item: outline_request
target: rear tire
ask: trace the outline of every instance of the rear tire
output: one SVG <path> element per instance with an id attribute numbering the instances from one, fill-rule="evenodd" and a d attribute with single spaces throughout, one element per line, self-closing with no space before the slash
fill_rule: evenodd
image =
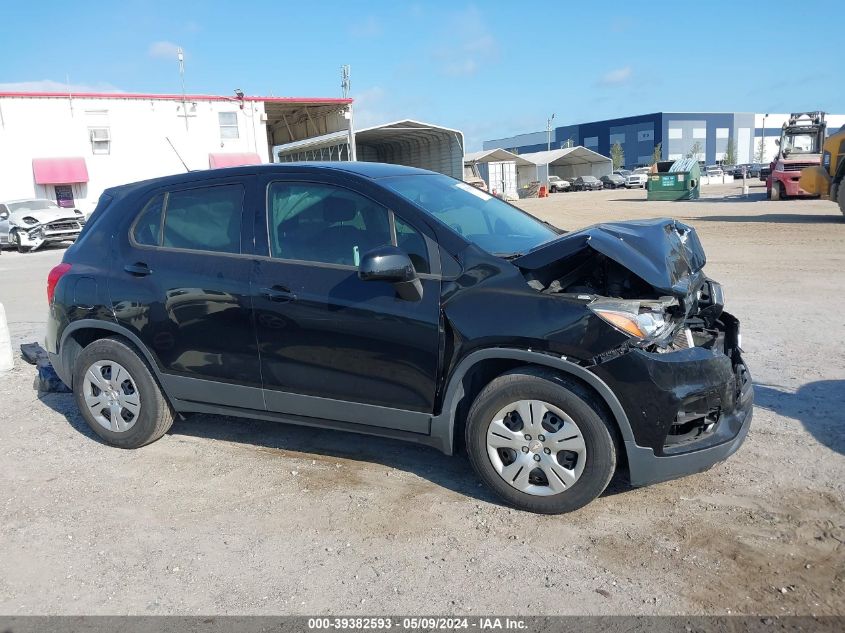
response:
<path id="1" fill-rule="evenodd" d="M 138 448 L 158 439 L 167 432 L 172 425 L 174 416 L 171 408 L 145 360 L 121 338 L 107 338 L 95 341 L 82 350 L 75 362 L 73 380 L 75 400 L 83 417 L 94 432 L 107 443 L 122 448 Z"/>
<path id="2" fill-rule="evenodd" d="M 506 373 L 490 382 L 475 399 L 467 418 L 465 440 L 470 462 L 478 475 L 504 502 L 518 509 L 536 513 L 555 514 L 577 510 L 596 498 L 605 490 L 616 469 L 617 451 L 609 424 L 603 417 L 595 397 L 578 383 L 547 369 L 535 367 L 523 367 Z M 531 421 L 522 420 L 522 414 Z"/>

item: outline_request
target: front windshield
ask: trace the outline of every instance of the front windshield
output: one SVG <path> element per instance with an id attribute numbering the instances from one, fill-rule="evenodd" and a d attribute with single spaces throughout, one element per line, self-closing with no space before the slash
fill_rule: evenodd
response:
<path id="1" fill-rule="evenodd" d="M 817 153 L 817 135 L 808 133 L 801 133 L 799 134 L 786 134 L 783 139 L 781 147 L 784 152 L 795 153 Z"/>
<path id="2" fill-rule="evenodd" d="M 526 213 L 490 195 L 467 184 L 442 175 L 414 175 L 382 178 L 381 183 L 448 226 L 468 240 L 488 252 L 496 255 L 507 256 L 526 252 L 558 235 L 552 228 Z"/>
<path id="3" fill-rule="evenodd" d="M 48 200 L 40 199 L 36 199 L 34 200 L 28 200 L 15 203 L 11 203 L 8 205 L 11 211 L 33 211 L 58 208 L 54 203 Z"/>

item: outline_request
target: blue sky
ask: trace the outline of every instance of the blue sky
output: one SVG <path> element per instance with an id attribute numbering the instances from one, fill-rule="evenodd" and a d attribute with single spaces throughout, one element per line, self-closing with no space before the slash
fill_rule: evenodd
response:
<path id="1" fill-rule="evenodd" d="M 255 0 L 248 2 L 73 2 L 48 0 L 4 6 L 0 67 L 0 89 L 59 89 L 68 79 L 75 90 L 118 90 L 130 92 L 179 92 L 175 47 L 185 49 L 187 91 L 229 95 L 237 87 L 249 94 L 304 96 L 340 96 L 340 65 L 350 63 L 358 126 L 414 117 L 465 131 L 468 150 L 480 149 L 482 140 L 543 129 L 552 111 L 558 125 L 658 111 L 730 111 L 785 112 L 818 108 L 837 113 L 845 112 L 845 72 L 825 43 L 841 42 L 845 1 L 820 0 L 800 10 L 804 19 L 785 19 L 785 9 L 803 3 L 755 2 L 590 2 L 440 1 L 298 2 Z"/>

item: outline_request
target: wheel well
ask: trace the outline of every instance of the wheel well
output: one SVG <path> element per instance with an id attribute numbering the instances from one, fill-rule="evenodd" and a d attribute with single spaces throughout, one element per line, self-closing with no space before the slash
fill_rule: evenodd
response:
<path id="1" fill-rule="evenodd" d="M 500 359 L 492 358 L 482 360 L 471 367 L 462 380 L 464 393 L 455 411 L 454 428 L 454 452 L 464 449 L 464 431 L 467 415 L 472 404 L 482 389 L 494 379 L 509 371 L 520 368 L 528 368 L 558 375 L 584 392 L 610 428 L 617 451 L 617 469 L 627 471 L 627 456 L 625 451 L 623 438 L 617 421 L 606 401 L 596 389 L 574 374 L 545 365 L 526 362 L 520 359 Z"/>
<path id="2" fill-rule="evenodd" d="M 73 371 L 76 359 L 85 347 L 98 340 L 108 338 L 117 338 L 137 352 L 142 359 L 146 360 L 143 354 L 138 350 L 136 345 L 126 337 L 112 330 L 93 327 L 84 327 L 76 330 L 68 334 L 63 343 L 61 351 L 63 366 L 65 367 L 71 381 L 73 380 Z M 72 389 L 74 385 L 70 385 Z"/>

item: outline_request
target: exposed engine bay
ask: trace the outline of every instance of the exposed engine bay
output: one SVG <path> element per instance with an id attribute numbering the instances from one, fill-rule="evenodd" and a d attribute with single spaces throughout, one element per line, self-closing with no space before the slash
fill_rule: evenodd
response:
<path id="1" fill-rule="evenodd" d="M 724 302 L 721 286 L 707 278 L 702 271 L 705 259 L 703 250 L 693 229 L 676 221 L 664 219 L 621 224 L 599 225 L 566 235 L 522 257 L 517 261 L 529 286 L 540 292 L 583 303 L 593 312 L 614 327 L 631 337 L 629 345 L 653 352 L 662 353 L 697 347 L 724 351 L 724 336 L 717 324 Z M 563 255 L 554 260 L 553 254 Z"/>

